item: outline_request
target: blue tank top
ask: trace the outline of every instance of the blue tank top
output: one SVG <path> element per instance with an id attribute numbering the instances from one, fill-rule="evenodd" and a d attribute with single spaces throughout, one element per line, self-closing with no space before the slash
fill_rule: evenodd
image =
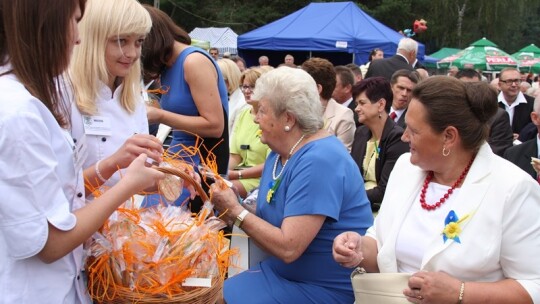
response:
<path id="1" fill-rule="evenodd" d="M 189 47 L 182 51 L 175 62 L 172 67 L 166 69 L 161 75 L 161 84 L 168 87 L 168 92 L 161 97 L 161 107 L 165 110 L 175 113 L 190 116 L 199 116 L 199 113 L 191 93 L 190 88 L 184 77 L 184 63 L 187 57 L 194 52 L 198 52 L 204 55 L 214 64 L 218 77 L 217 82 L 222 106 L 220 111 L 223 113 L 224 123 L 223 134 L 218 138 L 203 138 L 203 144 L 205 148 L 200 149 L 202 156 L 206 158 L 209 150 L 213 149 L 212 151 L 216 156 L 219 174 L 227 174 L 229 154 L 228 113 L 228 97 L 226 85 L 220 70 L 214 60 L 202 49 L 195 47 Z M 171 145 L 171 152 L 177 152 L 180 148 L 180 144 L 190 147 L 194 146 L 196 139 L 192 134 L 179 130 L 174 130 Z M 200 162 L 200 158 L 188 156 L 196 167 Z"/>

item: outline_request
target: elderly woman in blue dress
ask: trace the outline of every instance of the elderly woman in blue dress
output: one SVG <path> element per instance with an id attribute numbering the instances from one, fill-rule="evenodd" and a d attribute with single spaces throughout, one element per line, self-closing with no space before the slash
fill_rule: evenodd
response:
<path id="1" fill-rule="evenodd" d="M 351 271 L 333 262 L 332 257 L 332 239 L 340 233 L 351 229 L 362 235 L 373 220 L 370 205 L 358 170 L 342 143 L 323 129 L 322 110 L 314 80 L 304 70 L 281 67 L 260 76 L 252 98 L 259 101 L 259 109 L 255 119 L 261 130 L 261 141 L 273 149 L 265 164 L 260 186 L 256 214 L 250 213 L 239 204 L 234 193 L 218 184 L 212 185 L 212 199 L 217 209 L 224 213 L 223 218 L 237 225 L 270 256 L 254 267 L 225 281 L 224 298 L 227 303 L 337 303 L 351 303 L 354 299 L 349 277 Z"/>

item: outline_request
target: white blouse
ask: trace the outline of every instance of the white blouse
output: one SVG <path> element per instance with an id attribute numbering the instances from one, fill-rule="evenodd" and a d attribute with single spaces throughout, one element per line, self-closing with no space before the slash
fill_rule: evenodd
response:
<path id="1" fill-rule="evenodd" d="M 83 165 L 84 169 L 92 166 L 98 161 L 108 157 L 116 152 L 124 143 L 128 138 L 135 134 L 148 134 L 148 121 L 146 113 L 146 107 L 141 95 L 135 95 L 138 97 L 136 110 L 132 113 L 127 112 L 120 104 L 120 99 L 123 86 L 119 86 L 113 93 L 108 86 L 101 82 L 101 84 L 96 101 L 98 112 L 95 116 L 82 115 L 75 103 L 72 104 L 71 127 L 71 134 L 75 142 L 80 140 L 85 136 L 87 157 Z M 122 170 L 115 173 L 105 184 L 106 187 L 112 187 L 118 182 L 122 175 Z M 86 125 L 85 127 L 85 121 L 92 118 L 105 121 L 98 128 L 92 129 Z"/>
<path id="2" fill-rule="evenodd" d="M 41 102 L 31 95 L 21 83 L 11 74 L 0 76 L 0 157 L 0 192 L 2 196 L 0 203 L 0 303 L 42 303 L 46 301 L 50 303 L 90 303 L 80 272 L 82 268 L 83 253 L 82 246 L 51 264 L 45 264 L 37 256 L 46 243 L 48 236 L 48 222 L 59 230 L 68 231 L 76 226 L 76 217 L 72 212 L 84 205 L 84 187 L 81 167 L 76 168 L 77 156 L 75 146 L 68 132 L 60 127 L 51 113 Z M 1 67 L 1 73 L 10 67 Z"/>

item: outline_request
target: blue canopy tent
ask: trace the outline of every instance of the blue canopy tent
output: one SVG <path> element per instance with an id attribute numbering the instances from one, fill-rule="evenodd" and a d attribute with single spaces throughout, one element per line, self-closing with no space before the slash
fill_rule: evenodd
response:
<path id="1" fill-rule="evenodd" d="M 311 57 L 321 57 L 329 59 L 336 65 L 350 63 L 362 64 L 367 61 L 370 51 L 376 48 L 382 49 L 387 57 L 394 55 L 400 40 L 404 37 L 394 30 L 379 22 L 364 12 L 354 2 L 334 2 L 330 3 L 313 3 L 287 16 L 254 30 L 239 36 L 237 44 L 239 55 L 245 59 L 249 66 L 258 64 L 257 60 L 259 56 L 264 55 L 269 56 L 271 65 L 278 65 L 283 62 L 284 55 L 290 52 L 295 58 L 295 63 L 299 64 Z M 424 56 L 424 45 L 419 44 L 418 58 L 422 60 Z"/>

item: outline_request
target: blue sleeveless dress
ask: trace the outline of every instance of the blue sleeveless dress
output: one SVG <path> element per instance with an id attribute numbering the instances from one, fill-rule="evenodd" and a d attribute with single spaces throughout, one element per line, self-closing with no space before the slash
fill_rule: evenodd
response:
<path id="1" fill-rule="evenodd" d="M 228 170 L 229 148 L 228 119 L 228 94 L 225 82 L 220 70 L 215 61 L 202 49 L 195 47 L 189 47 L 182 51 L 175 62 L 172 67 L 165 69 L 161 75 L 161 84 L 169 89 L 161 98 L 161 108 L 174 113 L 190 116 L 199 116 L 199 113 L 191 93 L 190 88 L 184 77 L 184 63 L 187 57 L 194 52 L 198 52 L 209 58 L 213 63 L 218 76 L 217 82 L 222 108 L 215 111 L 222 111 L 224 119 L 224 123 L 223 134 L 218 138 L 203 138 L 203 142 L 204 148 L 201 149 L 202 158 L 208 157 L 208 150 L 212 150 L 212 153 L 216 155 L 219 174 L 226 175 Z M 173 130 L 172 135 L 173 137 L 171 142 L 169 152 L 176 153 L 181 149 L 181 145 L 188 147 L 193 147 L 196 143 L 196 137 L 190 133 L 180 130 Z M 155 205 L 161 201 L 165 202 L 165 199 L 158 195 L 149 195 L 142 203 L 143 208 Z M 184 154 L 180 154 L 180 158 L 193 164 L 196 169 L 201 161 L 198 155 L 188 155 Z M 189 195 L 186 190 L 182 194 L 173 204 L 180 205 L 188 199 Z"/>

